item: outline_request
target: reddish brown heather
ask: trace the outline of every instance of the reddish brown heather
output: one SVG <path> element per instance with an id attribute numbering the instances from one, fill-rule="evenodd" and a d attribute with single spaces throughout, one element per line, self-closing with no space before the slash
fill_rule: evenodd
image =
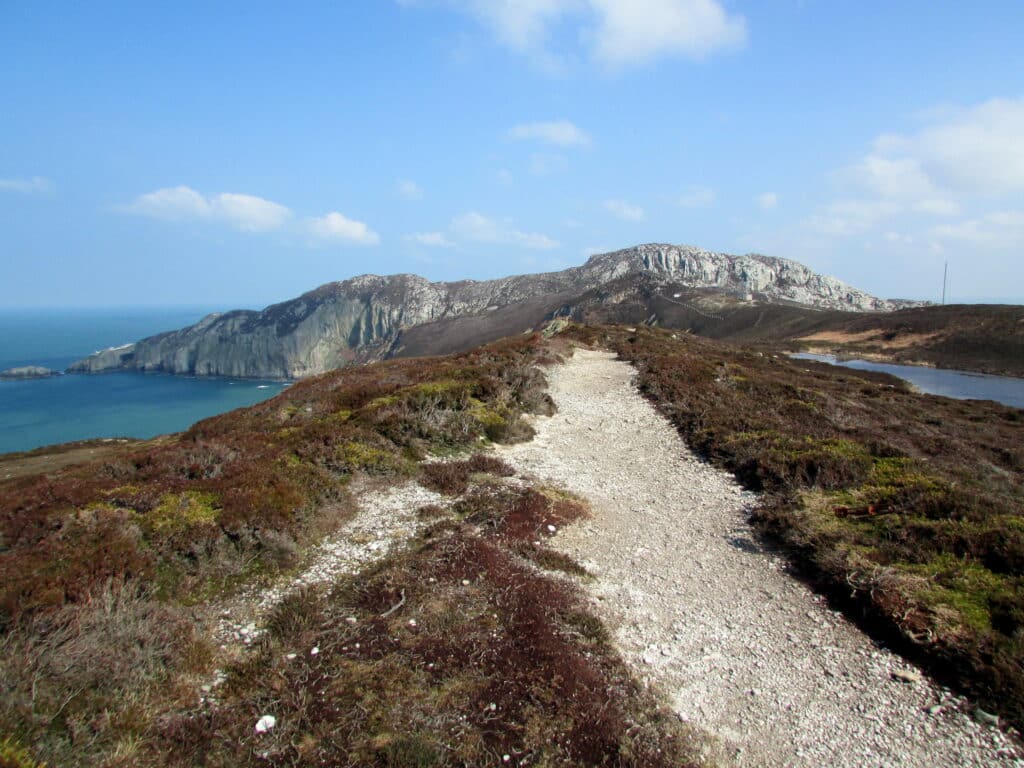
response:
<path id="1" fill-rule="evenodd" d="M 427 450 L 448 450 L 476 443 L 480 438 L 513 439 L 529 434 L 518 418 L 521 411 L 551 408 L 543 392 L 543 377 L 529 365 L 539 343 L 533 338 L 501 343 L 458 357 L 392 362 L 340 371 L 298 383 L 271 401 L 200 422 L 182 435 L 141 445 L 103 463 L 68 468 L 49 476 L 21 478 L 0 484 L 0 628 L 34 612 L 81 601 L 109 580 L 138 583 L 157 592 L 181 597 L 229 583 L 255 568 L 272 569 L 281 566 L 282 540 L 301 544 L 322 531 L 316 523 L 317 510 L 327 502 L 345 501 L 345 484 L 355 474 L 401 475 L 416 472 L 415 461 Z"/>
<path id="2" fill-rule="evenodd" d="M 508 477 L 514 474 L 513 468 L 503 461 L 492 456 L 476 454 L 468 460 L 429 463 L 422 465 L 420 483 L 427 488 L 443 494 L 457 496 L 463 494 L 468 490 L 471 476 L 480 473 L 486 473 L 500 477 Z"/>
<path id="3" fill-rule="evenodd" d="M 567 501 L 526 490 L 488 494 L 462 522 L 442 522 L 429 529 L 415 549 L 337 587 L 326 600 L 312 591 L 294 596 L 278 608 L 259 656 L 230 670 L 223 703 L 209 714 L 185 713 L 165 722 L 155 749 L 172 765 L 264 765 L 414 766 L 543 765 L 590 766 L 678 766 L 687 764 L 688 736 L 631 678 L 610 646 L 601 623 L 587 613 L 578 590 L 528 567 L 506 547 L 517 534 L 534 533 L 582 511 Z M 256 718 L 266 713 L 282 715 L 273 731 L 260 737 L 252 731 Z"/>
<path id="4" fill-rule="evenodd" d="M 403 361 L 343 370 L 298 383 L 270 401 L 198 423 L 185 433 L 102 452 L 102 460 L 72 467 L 53 462 L 50 475 L 14 477 L 0 485 L 0 738 L 14 752 L 29 744 L 36 756 L 57 765 L 140 764 L 137 752 L 148 739 L 159 712 L 180 707 L 181 695 L 193 702 L 196 694 L 188 680 L 210 662 L 204 644 L 189 631 L 194 624 L 187 608 L 291 565 L 302 549 L 318 541 L 349 513 L 347 483 L 357 474 L 397 477 L 415 475 L 424 454 L 479 445 L 480 439 L 511 440 L 530 435 L 520 418 L 522 411 L 550 409 L 542 375 L 530 364 L 540 345 L 538 338 L 519 338 L 456 357 Z M 112 622 L 124 627 L 123 646 L 142 650 L 142 658 L 130 664 L 138 675 L 103 674 L 78 684 L 94 656 L 80 649 L 103 648 Z M 101 597 L 106 594 L 131 595 L 108 611 Z M 25 666 L 24 657 L 31 653 L 46 654 L 44 666 Z M 186 627 L 167 634 L 155 630 L 154 622 L 162 628 Z"/>

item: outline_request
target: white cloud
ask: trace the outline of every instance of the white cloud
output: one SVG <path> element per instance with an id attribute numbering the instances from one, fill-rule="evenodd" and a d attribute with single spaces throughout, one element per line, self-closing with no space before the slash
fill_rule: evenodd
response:
<path id="1" fill-rule="evenodd" d="M 563 147 L 588 146 L 593 142 L 588 134 L 583 131 L 570 121 L 564 119 L 555 121 L 527 123 L 515 126 L 508 131 L 508 136 L 513 139 L 520 140 L 532 140 Z"/>
<path id="2" fill-rule="evenodd" d="M 443 232 L 426 232 L 408 235 L 407 239 L 418 244 L 429 247 L 450 247 L 454 245 Z"/>
<path id="3" fill-rule="evenodd" d="M 141 195 L 129 204 L 118 207 L 121 212 L 171 221 L 181 221 L 193 219 L 219 220 L 228 223 L 241 231 L 260 232 L 278 229 L 291 217 L 291 212 L 287 207 L 256 196 L 234 193 L 222 193 L 208 198 L 190 187 L 180 186 L 171 188 L 165 188 Z"/>
<path id="4" fill-rule="evenodd" d="M 454 218 L 449 229 L 460 239 L 471 242 L 518 245 L 529 249 L 548 250 L 559 247 L 559 243 L 546 235 L 521 231 L 513 227 L 508 219 L 498 220 L 476 212 L 467 212 Z"/>
<path id="5" fill-rule="evenodd" d="M 534 154 L 530 156 L 529 171 L 532 175 L 539 176 L 545 176 L 566 170 L 568 167 L 568 161 L 564 156 L 556 154 Z"/>
<path id="6" fill-rule="evenodd" d="M 1024 210 L 993 211 L 982 216 L 955 223 L 935 226 L 930 233 L 940 244 L 950 241 L 973 246 L 1003 249 L 1024 247 Z"/>
<path id="7" fill-rule="evenodd" d="M 663 55 L 677 54 L 695 58 L 701 58 L 717 50 L 737 47 L 745 42 L 747 37 L 746 23 L 742 16 L 729 15 L 717 0 L 591 0 L 591 4 L 600 17 L 595 43 L 595 55 L 607 64 L 620 65 L 644 61 Z"/>
<path id="8" fill-rule="evenodd" d="M 766 192 L 757 196 L 755 200 L 758 206 L 763 210 L 770 210 L 776 208 L 778 204 L 778 195 L 773 192 Z"/>
<path id="9" fill-rule="evenodd" d="M 584 41 L 592 58 L 613 67 L 645 62 L 661 56 L 679 55 L 698 59 L 720 50 L 738 47 L 747 40 L 746 21 L 742 16 L 728 13 L 719 0 L 464 0 L 456 4 L 467 9 L 493 30 L 500 42 L 514 50 L 528 55 L 544 68 L 559 69 L 565 60 L 572 57 L 573 51 L 549 52 L 550 31 L 556 25 L 573 23 L 569 34 L 563 35 L 563 39 Z"/>
<path id="10" fill-rule="evenodd" d="M 950 220 L 943 224 L 916 225 L 919 232 L 936 240 L 956 240 L 989 246 L 1020 238 L 1016 225 L 1007 224 L 1007 210 L 1013 211 L 1024 203 L 1024 99 L 994 99 L 969 107 L 931 111 L 922 116 L 923 123 L 917 131 L 879 135 L 861 159 L 834 174 L 842 195 L 809 220 L 811 230 L 831 236 L 855 236 L 865 234 L 886 223 L 886 230 L 903 232 L 914 228 L 916 220 L 940 218 Z"/>
<path id="11" fill-rule="evenodd" d="M 359 245 L 377 245 L 380 241 L 379 235 L 362 222 L 350 219 L 338 212 L 331 212 L 321 217 L 308 219 L 306 223 L 309 232 L 321 240 L 349 243 Z"/>
<path id="12" fill-rule="evenodd" d="M 8 191 L 23 194 L 39 194 L 51 191 L 53 187 L 52 183 L 47 179 L 38 176 L 25 179 L 13 178 L 0 178 L 0 191 Z"/>
<path id="13" fill-rule="evenodd" d="M 192 218 L 208 218 L 211 214 L 211 205 L 205 197 L 196 191 L 186 186 L 170 187 L 139 195 L 132 203 L 118 207 L 122 212 L 155 218 L 175 221 Z"/>
<path id="14" fill-rule="evenodd" d="M 473 12 L 491 27 L 502 42 L 515 50 L 523 52 L 540 49 L 546 41 L 548 30 L 548 25 L 565 15 L 586 7 L 586 3 L 576 0 L 469 0 L 468 5 Z"/>
<path id="15" fill-rule="evenodd" d="M 115 208 L 123 213 L 176 222 L 193 221 L 206 221 L 226 224 L 242 232 L 261 233 L 284 229 L 293 220 L 293 213 L 288 207 L 258 196 L 236 193 L 223 193 L 207 196 L 187 186 L 181 186 L 159 189 L 139 196 L 131 203 Z M 364 245 L 376 245 L 381 238 L 364 223 L 350 219 L 338 212 L 330 212 L 322 216 L 307 218 L 291 225 L 292 231 L 303 232 L 323 241 L 343 242 Z"/>
<path id="16" fill-rule="evenodd" d="M 222 193 L 213 198 L 212 203 L 213 216 L 227 221 L 241 231 L 260 232 L 279 229 L 291 216 L 291 211 L 285 206 L 256 196 L 233 193 Z"/>
<path id="17" fill-rule="evenodd" d="M 950 197 L 950 193 L 939 188 L 925 170 L 923 160 L 918 157 L 887 157 L 877 152 L 873 152 L 854 165 L 841 170 L 837 175 L 841 183 L 874 200 L 883 200 L 898 204 L 899 208 L 934 215 L 957 215 L 960 206 Z"/>
<path id="18" fill-rule="evenodd" d="M 399 196 L 406 200 L 413 201 L 417 201 L 423 199 L 423 191 L 413 180 L 403 179 L 397 182 L 396 188 Z"/>
<path id="19" fill-rule="evenodd" d="M 942 123 L 929 126 L 915 136 L 894 138 L 897 147 L 902 143 L 908 151 L 920 153 L 933 174 L 952 186 L 986 194 L 1003 194 L 1024 191 L 1024 99 L 995 99 L 958 111 Z"/>
<path id="20" fill-rule="evenodd" d="M 623 200 L 615 199 L 604 201 L 604 208 L 617 217 L 624 220 L 637 222 L 645 220 L 645 212 L 643 208 Z"/>
<path id="21" fill-rule="evenodd" d="M 898 204 L 883 200 L 839 199 L 830 203 L 808 222 L 811 229 L 819 234 L 841 237 L 864 234 L 881 221 L 900 212 L 901 208 Z"/>
<path id="22" fill-rule="evenodd" d="M 693 185 L 687 188 L 677 200 L 677 204 L 682 207 L 689 208 L 694 208 L 707 206 L 712 204 L 715 200 L 717 196 L 715 190 L 702 186 Z"/>

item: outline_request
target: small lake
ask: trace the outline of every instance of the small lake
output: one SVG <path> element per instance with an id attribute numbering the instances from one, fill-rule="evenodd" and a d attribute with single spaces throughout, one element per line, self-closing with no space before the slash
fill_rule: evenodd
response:
<path id="1" fill-rule="evenodd" d="M 922 392 L 958 399 L 970 399 L 993 400 L 1012 407 L 1024 408 L 1024 379 L 983 374 L 962 371 L 873 362 L 861 360 L 838 360 L 835 356 L 806 353 L 794 353 L 789 356 L 794 359 L 812 360 L 854 369 L 887 373 L 909 382 Z"/>

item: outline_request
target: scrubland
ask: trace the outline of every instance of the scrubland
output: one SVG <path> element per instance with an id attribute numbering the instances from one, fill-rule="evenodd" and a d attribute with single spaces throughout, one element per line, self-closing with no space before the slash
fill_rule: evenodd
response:
<path id="1" fill-rule="evenodd" d="M 677 427 L 690 446 L 764 496 L 753 520 L 763 532 L 785 544 L 796 567 L 870 631 L 926 665 L 937 678 L 971 694 L 984 706 L 1021 726 L 1024 716 L 1024 412 L 992 402 L 963 401 L 916 394 L 895 377 L 787 359 L 769 352 L 724 345 L 684 334 L 647 328 L 575 327 L 566 334 L 578 341 L 610 347 L 639 368 L 639 387 Z"/>
<path id="2" fill-rule="evenodd" d="M 575 343 L 608 347 L 638 367 L 640 387 L 697 451 L 764 495 L 754 520 L 764 533 L 781 541 L 803 573 L 867 628 L 1018 726 L 1024 722 L 1024 450 L 1021 439 L 1024 412 L 999 405 L 920 396 L 888 376 L 833 368 L 660 330 L 573 326 L 553 338 L 521 337 L 457 356 L 411 359 L 349 368 L 297 383 L 271 401 L 200 422 L 182 434 L 113 447 L 83 464 L 51 463 L 45 475 L 22 471 L 0 485 L 0 766 L 345 765 L 681 765 L 691 760 L 693 738 L 631 674 L 566 574 L 585 579 L 585 570 L 544 543 L 559 528 L 586 514 L 585 503 L 558 490 L 507 481 L 511 468 L 480 450 L 489 443 L 527 440 L 533 432 L 522 414 L 552 412 L 542 369 Z M 417 482 L 448 496 L 449 505 L 419 509 L 424 531 L 367 570 L 332 585 L 295 591 L 273 610 L 252 649 L 227 659 L 208 631 L 224 598 L 297 572 L 316 545 L 359 512 L 352 480 L 383 485 Z M 277 717 L 275 728 L 260 735 L 253 727 L 265 713 Z"/>
<path id="3" fill-rule="evenodd" d="M 476 451 L 487 443 L 528 439 L 532 433 L 521 414 L 551 411 L 537 364 L 546 361 L 539 336 L 488 346 L 471 354 L 354 367 L 295 384 L 273 400 L 198 423 L 183 434 L 123 447 L 95 461 L 9 479 L 0 485 L 0 766 L 317 765 L 677 765 L 686 762 L 686 733 L 631 676 L 575 589 L 556 574 L 581 568 L 544 545 L 550 531 L 586 513 L 582 503 L 553 489 L 501 485 L 511 468 Z M 294 571 L 316 544 L 359 510 L 351 490 L 353 478 L 384 484 L 418 481 L 453 498 L 450 506 L 419 510 L 431 523 L 425 532 L 369 569 L 327 589 L 310 588 L 291 594 L 273 610 L 257 643 L 239 658 L 226 660 L 210 636 L 211 612 L 223 597 Z M 276 727 L 261 735 L 253 727 L 264 714 L 274 714 Z"/>

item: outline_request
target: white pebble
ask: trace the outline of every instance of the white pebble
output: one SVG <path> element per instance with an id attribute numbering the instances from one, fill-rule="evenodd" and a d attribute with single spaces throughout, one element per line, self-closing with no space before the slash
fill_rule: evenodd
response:
<path id="1" fill-rule="evenodd" d="M 318 646 L 314 646 L 310 651 L 310 655 L 315 656 L 319 654 L 320 650 Z"/>
<path id="2" fill-rule="evenodd" d="M 276 726 L 276 718 L 272 715 L 265 715 L 260 717 L 255 726 L 255 732 L 259 734 L 267 733 Z"/>

